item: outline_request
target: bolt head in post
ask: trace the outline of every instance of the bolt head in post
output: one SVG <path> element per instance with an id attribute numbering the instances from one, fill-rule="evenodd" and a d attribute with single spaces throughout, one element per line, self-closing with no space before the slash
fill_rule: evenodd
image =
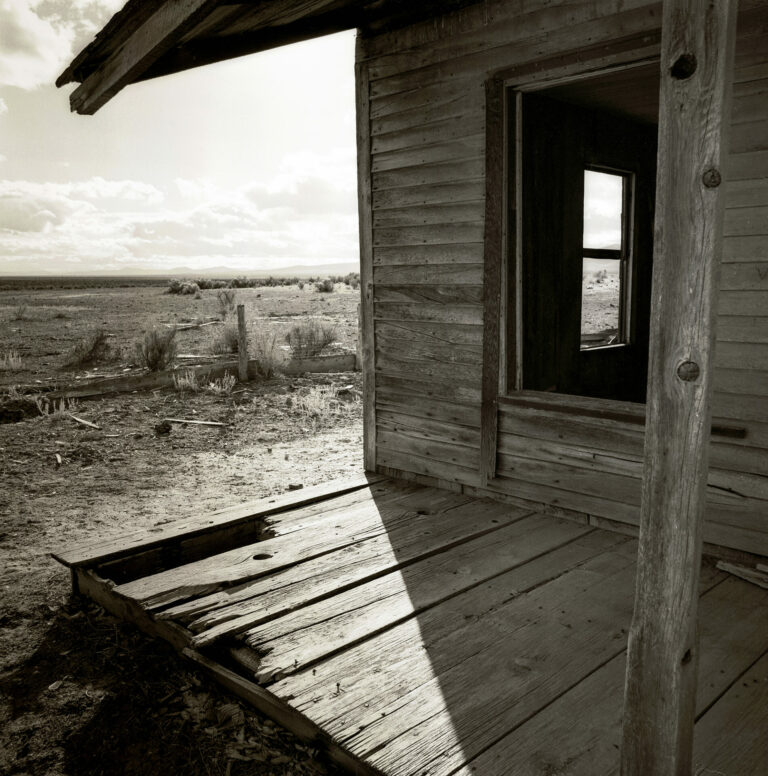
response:
<path id="1" fill-rule="evenodd" d="M 702 180 L 705 187 L 710 188 L 716 188 L 721 184 L 722 180 L 720 172 L 715 168 L 709 168 L 703 173 Z"/>
<path id="2" fill-rule="evenodd" d="M 697 380 L 700 374 L 700 368 L 698 364 L 692 361 L 684 361 L 677 366 L 677 375 L 680 380 L 686 382 L 691 382 Z"/>

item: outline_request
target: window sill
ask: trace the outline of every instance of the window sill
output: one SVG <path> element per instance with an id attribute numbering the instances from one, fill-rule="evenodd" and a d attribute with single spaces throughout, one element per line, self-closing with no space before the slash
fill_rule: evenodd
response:
<path id="1" fill-rule="evenodd" d="M 560 413 L 640 426 L 645 426 L 646 405 L 637 403 L 539 391 L 523 390 L 498 397 L 498 403 L 500 407 L 505 405 L 555 413 Z M 747 435 L 746 428 L 721 419 L 712 419 L 711 436 L 727 439 L 744 439 Z"/>

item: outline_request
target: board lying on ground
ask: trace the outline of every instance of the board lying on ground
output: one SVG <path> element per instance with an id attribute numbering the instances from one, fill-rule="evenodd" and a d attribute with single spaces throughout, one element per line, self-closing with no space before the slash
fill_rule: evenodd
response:
<path id="1" fill-rule="evenodd" d="M 333 758 L 354 773 L 400 776 L 466 774 L 617 774 L 626 634 L 632 612 L 636 546 L 634 539 L 516 507 L 376 476 L 362 476 L 344 486 L 336 484 L 228 510 L 149 533 L 60 552 L 56 557 L 71 568 L 76 586 L 112 612 L 165 639 L 228 688 L 295 732 L 326 747 Z M 768 722 L 768 592 L 704 564 L 700 585 L 701 639 L 696 768 L 735 776 L 766 773 L 768 753 L 763 734 Z"/>

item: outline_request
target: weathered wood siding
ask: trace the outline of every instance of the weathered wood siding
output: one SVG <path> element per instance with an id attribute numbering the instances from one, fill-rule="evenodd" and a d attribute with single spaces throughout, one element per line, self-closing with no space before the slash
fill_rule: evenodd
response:
<path id="1" fill-rule="evenodd" d="M 409 28 L 363 40 L 359 52 L 369 77 L 372 190 L 372 257 L 375 366 L 376 464 L 381 471 L 427 475 L 454 486 L 487 487 L 480 477 L 480 417 L 483 350 L 483 250 L 485 194 L 485 80 L 496 71 L 525 63 L 547 60 L 571 50 L 648 33 L 647 55 L 658 43 L 661 4 L 640 0 L 598 0 L 558 4 L 543 1 L 486 2 Z M 768 43 L 768 3 L 743 0 L 738 33 L 719 310 L 714 415 L 746 429 L 746 438 L 713 438 L 705 541 L 768 555 Z M 644 433 L 638 424 L 504 405 L 499 412 L 498 471 L 488 488 L 508 495 L 629 524 L 637 524 Z"/>

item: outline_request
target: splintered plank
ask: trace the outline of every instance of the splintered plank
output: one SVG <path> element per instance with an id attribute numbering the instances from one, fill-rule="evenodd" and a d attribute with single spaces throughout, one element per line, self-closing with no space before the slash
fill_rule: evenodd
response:
<path id="1" fill-rule="evenodd" d="M 502 776 L 508 772 L 509 762 L 515 762 L 515 776 L 538 776 L 543 773 L 556 773 L 565 776 L 588 776 L 618 774 L 623 691 L 627 655 L 623 652 L 568 691 L 530 720 L 496 743 L 457 773 L 463 776 L 482 773 L 486 776 Z M 703 569 L 700 589 L 706 590 L 700 601 L 700 649 L 697 705 L 699 712 L 713 704 L 750 664 L 763 653 L 768 635 L 768 596 L 735 580 L 726 580 L 710 567 Z M 745 776 L 764 772 L 737 769 L 723 770 L 727 774 Z M 715 737 L 720 738 L 729 727 L 717 727 Z"/>
<path id="2" fill-rule="evenodd" d="M 345 548 L 263 579 L 202 598 L 183 603 L 159 613 L 159 618 L 189 621 L 189 629 L 195 633 L 194 644 L 202 646 L 222 637 L 236 634 L 323 598 L 490 532 L 495 531 L 526 516 L 529 511 L 488 501 L 473 501 L 455 495 L 446 497 L 442 504 L 431 498 L 431 508 L 414 511 L 410 520 L 391 526 L 387 533 Z"/>
<path id="3" fill-rule="evenodd" d="M 587 527 L 538 515 L 532 515 L 501 529 L 327 599 L 266 623 L 245 633 L 245 643 L 263 657 L 254 676 L 262 683 L 297 671 L 332 653 L 372 636 L 485 581 L 510 570 L 594 530 Z"/>
<path id="4" fill-rule="evenodd" d="M 704 716 L 696 726 L 694 756 L 697 772 L 701 774 L 722 774 L 726 776 L 764 776 L 768 771 L 768 742 L 765 735 L 768 730 L 768 654 L 764 654 L 728 691 Z"/>
<path id="5" fill-rule="evenodd" d="M 272 691 L 280 697 L 292 696 L 291 703 L 360 757 L 389 774 L 448 774 L 495 741 L 623 649 L 632 605 L 634 543 L 600 533 L 590 535 L 428 610 L 374 638 L 273 685 Z M 578 543 L 592 544 L 592 558 L 575 569 L 562 557 Z"/>
<path id="6" fill-rule="evenodd" d="M 115 588 L 116 593 L 132 599 L 149 609 L 165 606 L 187 598 L 204 595 L 226 587 L 250 580 L 386 533 L 397 523 L 407 521 L 413 517 L 413 502 L 408 500 L 408 496 L 423 497 L 421 489 L 412 494 L 404 487 L 399 491 L 388 488 L 385 493 L 346 507 L 334 508 L 332 501 L 329 510 L 316 518 L 304 521 L 301 529 L 282 536 L 253 543 L 224 552 L 206 557 L 201 560 L 137 579 Z M 428 497 L 437 504 L 464 503 L 467 499 L 451 494 L 444 494 L 434 491 Z"/>
<path id="7" fill-rule="evenodd" d="M 326 500 L 354 491 L 361 491 L 385 479 L 379 475 L 365 474 L 351 479 L 335 480 L 302 490 L 245 503 L 204 515 L 176 521 L 161 528 L 129 532 L 116 537 L 84 543 L 53 553 L 55 559 L 68 566 L 87 565 L 92 566 L 117 558 L 139 553 L 167 543 L 181 540 L 188 541 L 195 537 L 236 529 L 239 525 Z"/>

